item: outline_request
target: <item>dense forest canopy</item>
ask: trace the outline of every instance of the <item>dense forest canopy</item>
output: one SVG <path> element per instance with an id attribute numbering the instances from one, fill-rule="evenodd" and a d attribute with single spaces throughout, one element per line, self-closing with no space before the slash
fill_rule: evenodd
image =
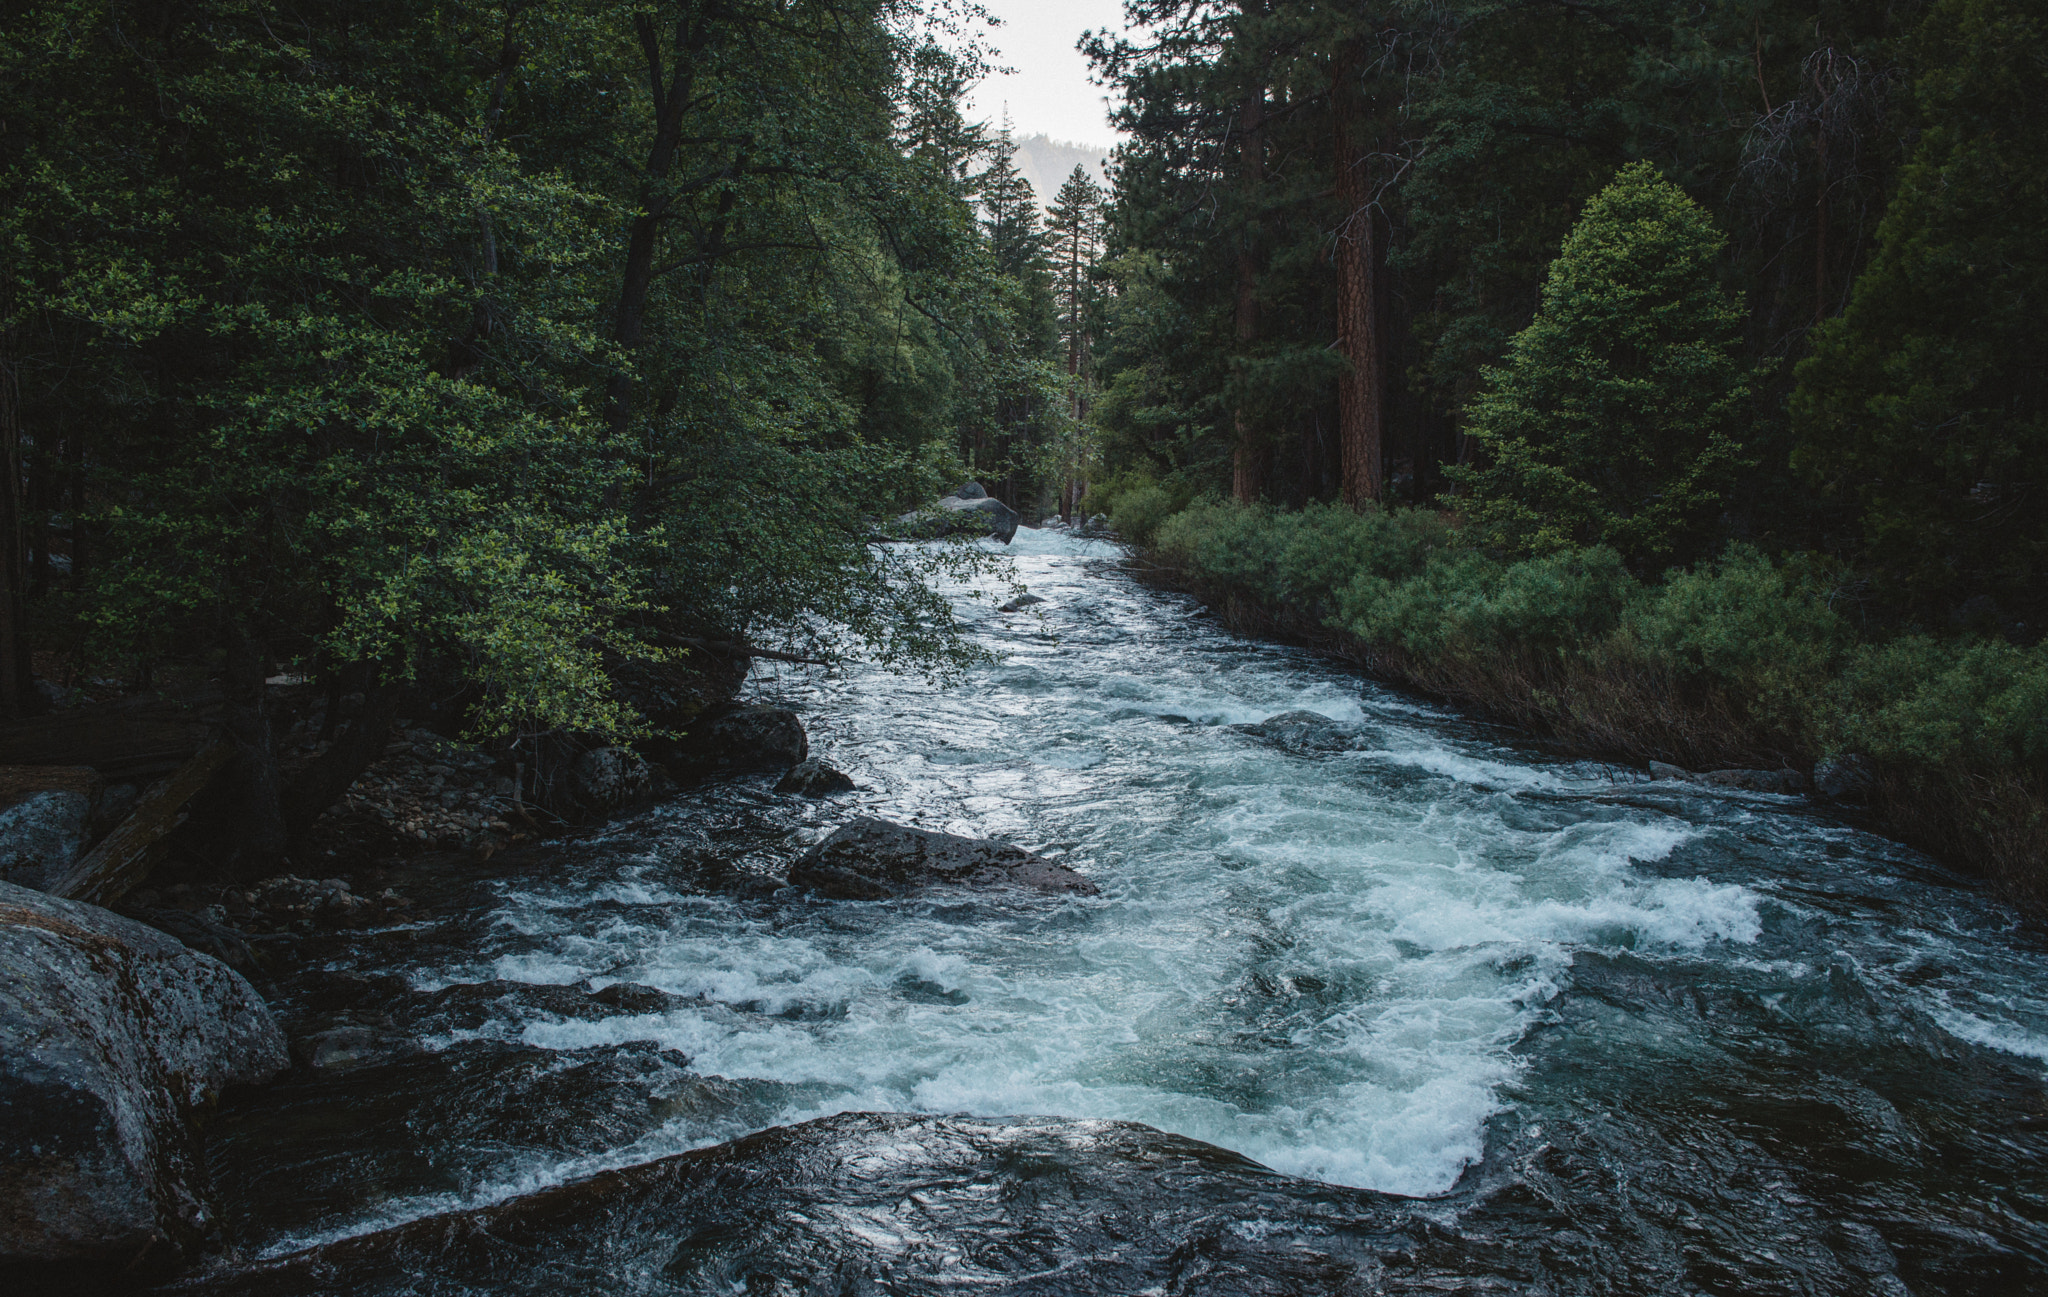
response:
<path id="1" fill-rule="evenodd" d="M 0 30 L 0 208 L 0 433 L 6 445 L 0 711 L 19 717 L 42 706 L 35 654 L 51 654 L 45 676 L 112 676 L 142 687 L 181 673 L 217 677 L 251 785 L 253 851 L 274 852 L 347 783 L 342 770 L 284 789 L 266 759 L 265 682 L 279 672 L 312 673 L 364 693 L 369 720 L 404 688 L 457 696 L 476 731 L 634 734 L 645 722 L 607 683 L 608 663 L 678 657 L 707 639 L 942 668 L 962 651 L 945 606 L 912 569 L 925 560 L 871 543 L 871 518 L 925 503 L 970 465 L 1015 502 L 1040 487 L 1024 467 L 1047 428 L 1071 425 L 1042 220 L 1002 138 L 961 117 L 962 94 L 982 74 L 986 19 L 973 7 L 923 9 L 905 0 L 429 3 L 83 2 L 13 6 Z"/>
<path id="2" fill-rule="evenodd" d="M 2043 31 L 2036 7 L 1997 0 L 1891 0 L 1885 3 L 1452 0 L 1350 4 L 1144 0 L 1132 35 L 1092 40 L 1097 68 L 1125 97 L 1107 261 L 1117 292 L 1101 366 L 1108 470 L 1162 481 L 1177 500 L 1208 490 L 1279 503 L 1490 499 L 1482 514 L 1524 511 L 1523 530 L 1589 538 L 1658 530 L 1625 543 L 1648 562 L 1708 558 L 1731 539 L 1832 554 L 1857 567 L 1872 614 L 1942 628 L 1965 603 L 2029 639 L 2048 616 L 2041 566 L 2048 530 L 2037 368 L 2040 254 Z M 1705 259 L 1685 292 L 1729 303 L 1697 321 L 1726 366 L 1753 376 L 1715 399 L 1716 469 L 1689 485 L 1693 508 L 1637 482 L 1634 502 L 1596 528 L 1527 470 L 1544 453 L 1510 425 L 1510 406 L 1526 407 L 1529 437 L 1562 436 L 1618 473 L 1623 447 L 1591 448 L 1583 429 L 1632 422 L 1643 446 L 1702 436 L 1703 390 L 1677 399 L 1648 372 L 1683 339 L 1601 335 L 1601 309 L 1619 329 L 1632 288 L 1603 308 L 1579 299 L 1571 338 L 1553 300 L 1591 237 L 1583 224 L 1618 175 L 1654 175 L 1687 201 Z M 1615 352 L 1610 395 L 1535 389 L 1566 375 L 1562 356 L 1642 346 L 1641 374 Z"/>

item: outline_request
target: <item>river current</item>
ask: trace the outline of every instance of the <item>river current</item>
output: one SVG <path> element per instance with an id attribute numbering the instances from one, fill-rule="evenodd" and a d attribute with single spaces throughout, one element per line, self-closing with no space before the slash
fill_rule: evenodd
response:
<path id="1" fill-rule="evenodd" d="M 345 973 L 402 978 L 414 994 L 478 985 L 662 991 L 597 1013 L 502 994 L 483 1012 L 434 1018 L 418 1055 L 354 1082 L 312 1082 L 225 1119 L 214 1143 L 239 1258 L 272 1258 L 840 1112 L 1127 1120 L 1218 1146 L 1297 1179 L 1423 1199 L 1435 1228 L 1564 1252 L 1475 1291 L 2024 1292 L 2048 1273 L 2048 948 L 1978 886 L 1804 798 L 1717 792 L 1572 759 L 1288 649 L 1232 637 L 1187 600 L 1134 582 L 1113 545 L 1026 529 L 1009 552 L 1016 580 L 1045 601 L 1014 614 L 995 610 L 1010 588 L 955 591 L 961 619 L 998 660 L 945 687 L 867 669 L 757 671 L 749 692 L 802 713 L 816 754 L 852 775 L 859 791 L 821 802 L 774 794 L 767 776 L 709 786 L 546 852 L 544 866 L 474 879 L 475 912 L 336 960 Z M 776 891 L 777 876 L 804 847 L 856 814 L 1017 843 L 1088 874 L 1100 896 L 930 894 L 906 902 L 825 902 Z M 1329 723 L 1256 727 L 1294 711 Z"/>

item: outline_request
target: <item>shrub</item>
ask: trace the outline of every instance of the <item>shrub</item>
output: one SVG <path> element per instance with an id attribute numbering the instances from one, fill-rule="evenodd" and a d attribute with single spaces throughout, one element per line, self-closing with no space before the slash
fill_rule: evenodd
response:
<path id="1" fill-rule="evenodd" d="M 1741 701 L 1741 709 L 1759 726 L 1776 735 L 1811 736 L 1854 640 L 1851 627 L 1828 603 L 1825 576 L 1809 563 L 1778 565 L 1754 548 L 1738 545 L 1716 563 L 1670 574 L 1631 609 L 1619 631 L 1617 649 L 1664 671 L 1681 684 L 1722 689 Z"/>

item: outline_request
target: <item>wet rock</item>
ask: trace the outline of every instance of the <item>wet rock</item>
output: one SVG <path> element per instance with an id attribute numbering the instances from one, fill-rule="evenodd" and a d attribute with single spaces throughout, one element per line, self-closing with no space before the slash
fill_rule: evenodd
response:
<path id="1" fill-rule="evenodd" d="M 856 786 L 850 777 L 816 758 L 807 758 L 792 767 L 777 784 L 775 791 L 811 797 L 821 797 L 854 790 Z"/>
<path id="2" fill-rule="evenodd" d="M 1012 613 L 1020 611 L 1024 608 L 1041 604 L 1046 602 L 1042 597 L 1026 593 L 1019 596 L 999 606 L 998 611 L 1005 613 Z"/>
<path id="3" fill-rule="evenodd" d="M 920 538 L 955 535 L 982 535 L 1008 545 L 1021 523 L 1021 517 L 1007 505 L 991 497 L 966 498 L 956 495 L 940 499 L 931 510 L 905 513 L 897 518 L 892 530 L 898 535 Z"/>
<path id="4" fill-rule="evenodd" d="M 1868 759 L 1856 754 L 1841 754 L 1824 759 L 1816 765 L 1813 780 L 1815 789 L 1824 796 L 1839 800 L 1860 799 L 1869 795 L 1876 787 L 1875 771 Z"/>
<path id="5" fill-rule="evenodd" d="M 684 998 L 649 986 L 635 983 L 615 983 L 591 994 L 590 1001 L 624 1014 L 639 1015 L 664 1012 L 685 1003 Z"/>
<path id="6" fill-rule="evenodd" d="M 903 895 L 937 884 L 975 887 L 1018 886 L 1047 891 L 1094 895 L 1099 889 L 1081 874 L 1009 844 L 918 829 L 862 817 L 843 826 L 807 851 L 790 870 L 789 883 L 834 899 L 879 899 Z"/>
<path id="7" fill-rule="evenodd" d="M 608 746 L 581 753 L 574 762 L 574 780 L 577 799 L 587 809 L 600 813 L 608 813 L 673 792 L 674 784 L 660 768 L 629 748 Z"/>
<path id="8" fill-rule="evenodd" d="M 1692 772 L 1672 764 L 1659 761 L 1652 761 L 1647 764 L 1652 780 L 1661 781 L 1692 781 L 1695 777 Z"/>
<path id="9" fill-rule="evenodd" d="M 187 1253 L 214 1224 L 192 1114 L 225 1087 L 265 1082 L 287 1066 L 286 1042 L 262 1000 L 243 978 L 217 960 L 191 950 L 165 934 L 104 910 L 0 882 L 0 1260 L 117 1265 Z"/>
<path id="10" fill-rule="evenodd" d="M 764 706 L 746 706 L 726 711 L 700 723 L 684 740 L 671 758 L 679 767 L 696 774 L 725 774 L 789 768 L 808 758 L 808 740 L 800 719 L 787 709 Z"/>
<path id="11" fill-rule="evenodd" d="M 403 1032 L 366 1024 L 343 1024 L 312 1033 L 293 1042 L 293 1054 L 303 1066 L 318 1072 L 342 1072 L 385 1065 L 421 1052 L 422 1047 L 414 1037 Z"/>
<path id="12" fill-rule="evenodd" d="M 1311 711 L 1294 710 L 1275 715 L 1259 722 L 1233 725 L 1231 729 L 1289 751 L 1304 753 L 1342 751 L 1356 747 L 1360 736 L 1356 728 Z"/>
<path id="13" fill-rule="evenodd" d="M 1717 787 L 1762 793 L 1791 794 L 1803 792 L 1807 787 L 1807 779 L 1800 772 L 1789 768 L 1778 770 L 1730 769 L 1704 773 L 1697 777 L 1698 782 Z"/>
<path id="14" fill-rule="evenodd" d="M 100 788 L 100 776 L 89 767 L 0 766 L 0 880 L 38 889 L 73 863 L 84 849 Z"/>
<path id="15" fill-rule="evenodd" d="M 1133 1123 L 1035 1118 L 989 1120 L 853 1112 L 783 1127 L 469 1211 L 452 1213 L 320 1247 L 209 1282 L 209 1294 L 347 1293 L 367 1297 L 416 1291 L 420 1274 L 433 1273 L 436 1293 L 659 1290 L 677 1293 L 999 1293 L 1043 1297 L 1123 1297 L 1136 1293 L 1287 1297 L 1312 1294 L 1522 1291 L 1510 1278 L 1521 1258 L 1477 1259 L 1450 1273 L 1427 1249 L 1450 1232 L 1403 1199 L 1290 1178 L 1228 1151 Z"/>

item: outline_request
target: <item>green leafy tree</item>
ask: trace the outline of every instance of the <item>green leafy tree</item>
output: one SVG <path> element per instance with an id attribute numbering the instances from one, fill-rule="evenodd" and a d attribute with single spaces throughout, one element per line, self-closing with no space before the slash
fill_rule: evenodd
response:
<path id="1" fill-rule="evenodd" d="M 1759 370 L 1743 360 L 1741 305 L 1716 282 L 1716 264 L 1724 244 L 1708 213 L 1644 162 L 1626 168 L 1588 204 L 1549 271 L 1537 317 L 1510 344 L 1506 364 L 1486 371 L 1487 387 L 1468 408 L 1469 428 L 1491 459 L 1487 467 L 1459 469 L 1455 476 L 1469 493 L 1468 517 L 1477 534 L 1510 553 L 1527 554 L 1606 544 L 1643 567 L 1690 554 L 1744 456 L 1738 434 Z"/>
<path id="2" fill-rule="evenodd" d="M 1828 500 L 1840 502 L 1857 516 L 1865 553 L 1896 607 L 1923 614 L 1948 614 L 1970 598 L 1995 600 L 2003 617 L 2040 625 L 2048 605 L 2048 378 L 2040 361 L 2048 339 L 2048 68 L 2041 57 L 2048 26 L 2037 6 L 2001 0 L 1942 0 L 1920 33 L 1916 110 L 1925 124 L 1879 233 L 1877 254 L 1855 286 L 1847 312 L 1816 330 L 1813 355 L 1799 367 L 1794 412 L 1799 442 L 1795 460 Z"/>

